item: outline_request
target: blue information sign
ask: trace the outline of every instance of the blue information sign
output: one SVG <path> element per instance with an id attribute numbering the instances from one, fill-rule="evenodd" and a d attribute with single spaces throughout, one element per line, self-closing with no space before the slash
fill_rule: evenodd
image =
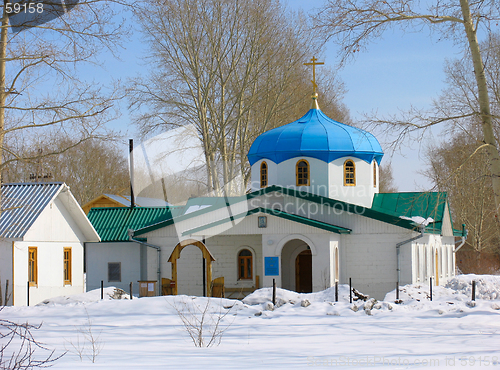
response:
<path id="1" fill-rule="evenodd" d="M 279 257 L 265 257 L 265 276 L 278 276 L 279 274 Z"/>

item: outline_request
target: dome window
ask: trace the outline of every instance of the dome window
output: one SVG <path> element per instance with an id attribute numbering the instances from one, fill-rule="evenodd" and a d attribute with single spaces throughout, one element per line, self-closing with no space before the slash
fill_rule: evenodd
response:
<path id="1" fill-rule="evenodd" d="M 268 186 L 268 167 L 266 162 L 264 160 L 261 164 L 260 171 L 260 187 L 263 188 Z"/>
<path id="2" fill-rule="evenodd" d="M 355 166 L 353 161 L 351 160 L 347 160 L 344 164 L 344 185 L 347 186 L 354 186 L 356 185 L 355 180 Z"/>
<path id="3" fill-rule="evenodd" d="M 309 163 L 305 160 L 301 160 L 297 162 L 296 167 L 296 185 L 299 186 L 309 186 Z"/>

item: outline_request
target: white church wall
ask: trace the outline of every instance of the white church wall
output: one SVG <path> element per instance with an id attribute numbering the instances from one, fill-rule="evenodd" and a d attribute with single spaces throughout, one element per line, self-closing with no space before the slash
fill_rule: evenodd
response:
<path id="1" fill-rule="evenodd" d="M 276 185 L 297 190 L 319 195 L 326 196 L 328 195 L 328 170 L 329 172 L 328 164 L 321 160 L 309 157 L 295 157 L 282 162 L 277 167 L 277 176 Z M 310 186 L 297 186 L 296 173 L 296 165 L 301 160 L 306 160 L 309 164 L 309 170 Z"/>
<path id="2" fill-rule="evenodd" d="M 378 299 L 383 299 L 386 293 L 396 288 L 397 276 L 396 244 L 418 234 L 410 232 L 401 232 L 398 234 L 378 234 L 370 233 L 342 235 L 340 245 L 340 282 L 347 285 L 351 277 L 353 286 L 360 291 Z M 402 282 L 406 281 L 411 274 L 411 264 L 407 261 L 412 259 L 405 255 L 405 249 L 404 245 L 401 252 Z M 410 245 L 405 248 L 410 251 Z M 411 256 L 411 252 L 406 253 Z"/>
<path id="3" fill-rule="evenodd" d="M 439 235 L 427 234 L 422 239 L 418 239 L 412 246 L 412 264 L 411 269 L 412 273 L 411 280 L 412 283 L 419 283 L 428 284 L 431 277 L 433 278 L 433 285 L 439 284 L 444 285 L 451 278 L 455 275 L 455 257 L 453 252 L 454 248 L 454 237 L 444 237 Z M 436 273 L 436 264 L 439 270 Z M 437 262 L 436 259 L 436 251 L 437 253 Z"/>
<path id="4" fill-rule="evenodd" d="M 442 235 L 448 237 L 453 237 L 453 227 L 450 216 L 448 203 L 446 201 L 445 208 L 443 213 L 442 228 Z M 460 230 L 461 228 L 461 224 L 459 228 Z"/>
<path id="5" fill-rule="evenodd" d="M 13 245 L 12 241 L 5 240 L 0 242 L 0 282 L 2 293 L 2 304 L 8 305 L 12 305 L 12 293 L 13 275 L 12 266 L 13 258 L 12 260 Z M 8 298 L 8 302 L 5 302 L 6 290 L 6 283 L 8 279 L 9 285 L 7 294 Z"/>
<path id="6" fill-rule="evenodd" d="M 27 305 L 28 263 L 28 247 L 37 247 L 37 285 L 30 287 L 30 306 L 35 305 L 48 298 L 66 295 L 71 295 L 83 293 L 84 289 L 83 266 L 83 244 L 74 242 L 32 242 L 16 241 L 13 248 L 14 254 L 13 258 L 15 267 L 13 276 L 14 284 L 14 305 Z M 64 248 L 70 247 L 72 256 L 72 274 L 71 285 L 64 284 Z"/>
<path id="7" fill-rule="evenodd" d="M 205 245 L 210 252 L 214 256 L 215 260 L 212 264 L 212 279 L 222 276 L 225 278 L 225 286 L 233 288 L 244 287 L 254 287 L 257 274 L 262 280 L 262 260 L 261 235 L 218 235 L 211 237 L 207 233 L 205 235 Z M 200 249 L 194 246 L 187 246 L 182 250 L 181 255 L 178 261 L 177 271 L 178 275 L 178 294 L 187 294 L 202 295 L 203 291 L 203 277 L 202 254 Z M 162 247 L 161 254 L 161 273 L 164 278 L 171 278 L 171 264 L 168 260 L 173 250 L 178 243 L 178 239 L 174 237 L 166 238 L 155 236 L 148 237 L 148 242 Z M 248 249 L 252 252 L 253 260 L 253 275 L 252 280 L 238 280 L 237 261 L 238 253 L 243 249 Z M 201 241 L 204 236 L 197 236 L 192 239 Z M 156 269 L 151 269 L 148 271 L 156 271 Z M 173 229 L 173 225 L 167 227 Z"/>
<path id="8" fill-rule="evenodd" d="M 335 160 L 328 164 L 329 168 L 329 192 L 327 196 L 330 198 L 344 201 L 350 203 L 359 205 L 370 208 L 373 200 L 373 195 L 378 192 L 378 180 L 377 183 L 377 188 L 373 186 L 373 164 L 360 159 L 352 157 L 343 157 Z M 353 160 L 355 167 L 355 186 L 348 186 L 344 185 L 344 164 L 346 160 Z M 378 167 L 377 169 L 377 177 L 378 175 Z"/>
<path id="9" fill-rule="evenodd" d="M 214 279 L 218 277 L 224 276 L 225 286 L 234 288 L 245 287 L 254 287 L 257 274 L 262 285 L 262 252 L 261 239 L 260 235 L 256 235 L 244 236 L 246 235 L 234 236 L 218 235 L 207 239 L 207 247 L 217 261 L 213 261 L 213 270 L 212 274 Z M 253 272 L 251 280 L 242 279 L 238 280 L 238 253 L 243 249 L 247 249 L 252 252 Z"/>
<path id="10" fill-rule="evenodd" d="M 260 184 L 260 174 L 261 164 L 265 161 L 268 167 L 268 186 L 272 185 L 276 185 L 278 180 L 278 165 L 274 162 L 268 159 L 261 159 L 255 163 L 251 168 L 251 182 L 250 186 L 252 191 L 255 191 L 261 189 Z"/>

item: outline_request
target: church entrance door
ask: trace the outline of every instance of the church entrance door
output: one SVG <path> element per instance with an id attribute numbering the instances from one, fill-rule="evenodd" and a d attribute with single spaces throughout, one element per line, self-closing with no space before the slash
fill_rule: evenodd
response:
<path id="1" fill-rule="evenodd" d="M 312 292 L 312 257 L 311 250 L 305 250 L 297 255 L 295 262 L 296 289 L 297 293 L 308 293 Z"/>

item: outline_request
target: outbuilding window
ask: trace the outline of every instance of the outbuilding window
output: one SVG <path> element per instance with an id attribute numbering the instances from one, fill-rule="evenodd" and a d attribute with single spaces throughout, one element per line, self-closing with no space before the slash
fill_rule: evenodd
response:
<path id="1" fill-rule="evenodd" d="M 309 167 L 309 163 L 305 160 L 301 160 L 297 162 L 296 167 L 296 185 L 299 186 L 309 186 L 310 182 L 309 183 L 310 174 Z"/>
<path id="2" fill-rule="evenodd" d="M 37 251 L 37 247 L 29 247 L 28 250 L 28 276 L 29 286 L 37 286 L 38 280 L 38 268 Z"/>
<path id="3" fill-rule="evenodd" d="M 121 282 L 121 263 L 119 262 L 112 262 L 108 263 L 108 282 Z"/>
<path id="4" fill-rule="evenodd" d="M 238 257 L 238 279 L 251 279 L 253 278 L 252 269 L 252 254 L 248 249 L 244 249 L 239 252 Z"/>
<path id="5" fill-rule="evenodd" d="M 353 161 L 351 160 L 346 160 L 344 164 L 344 185 L 347 186 L 355 186 L 355 166 Z"/>
<path id="6" fill-rule="evenodd" d="M 265 161 L 261 163 L 260 172 L 260 187 L 262 188 L 267 187 L 268 183 L 268 167 L 266 162 Z"/>
<path id="7" fill-rule="evenodd" d="M 64 258 L 63 262 L 64 274 L 64 284 L 67 285 L 71 285 L 72 281 L 72 268 L 71 270 L 72 264 L 72 256 L 71 249 L 69 246 L 68 248 L 64 248 Z"/>

